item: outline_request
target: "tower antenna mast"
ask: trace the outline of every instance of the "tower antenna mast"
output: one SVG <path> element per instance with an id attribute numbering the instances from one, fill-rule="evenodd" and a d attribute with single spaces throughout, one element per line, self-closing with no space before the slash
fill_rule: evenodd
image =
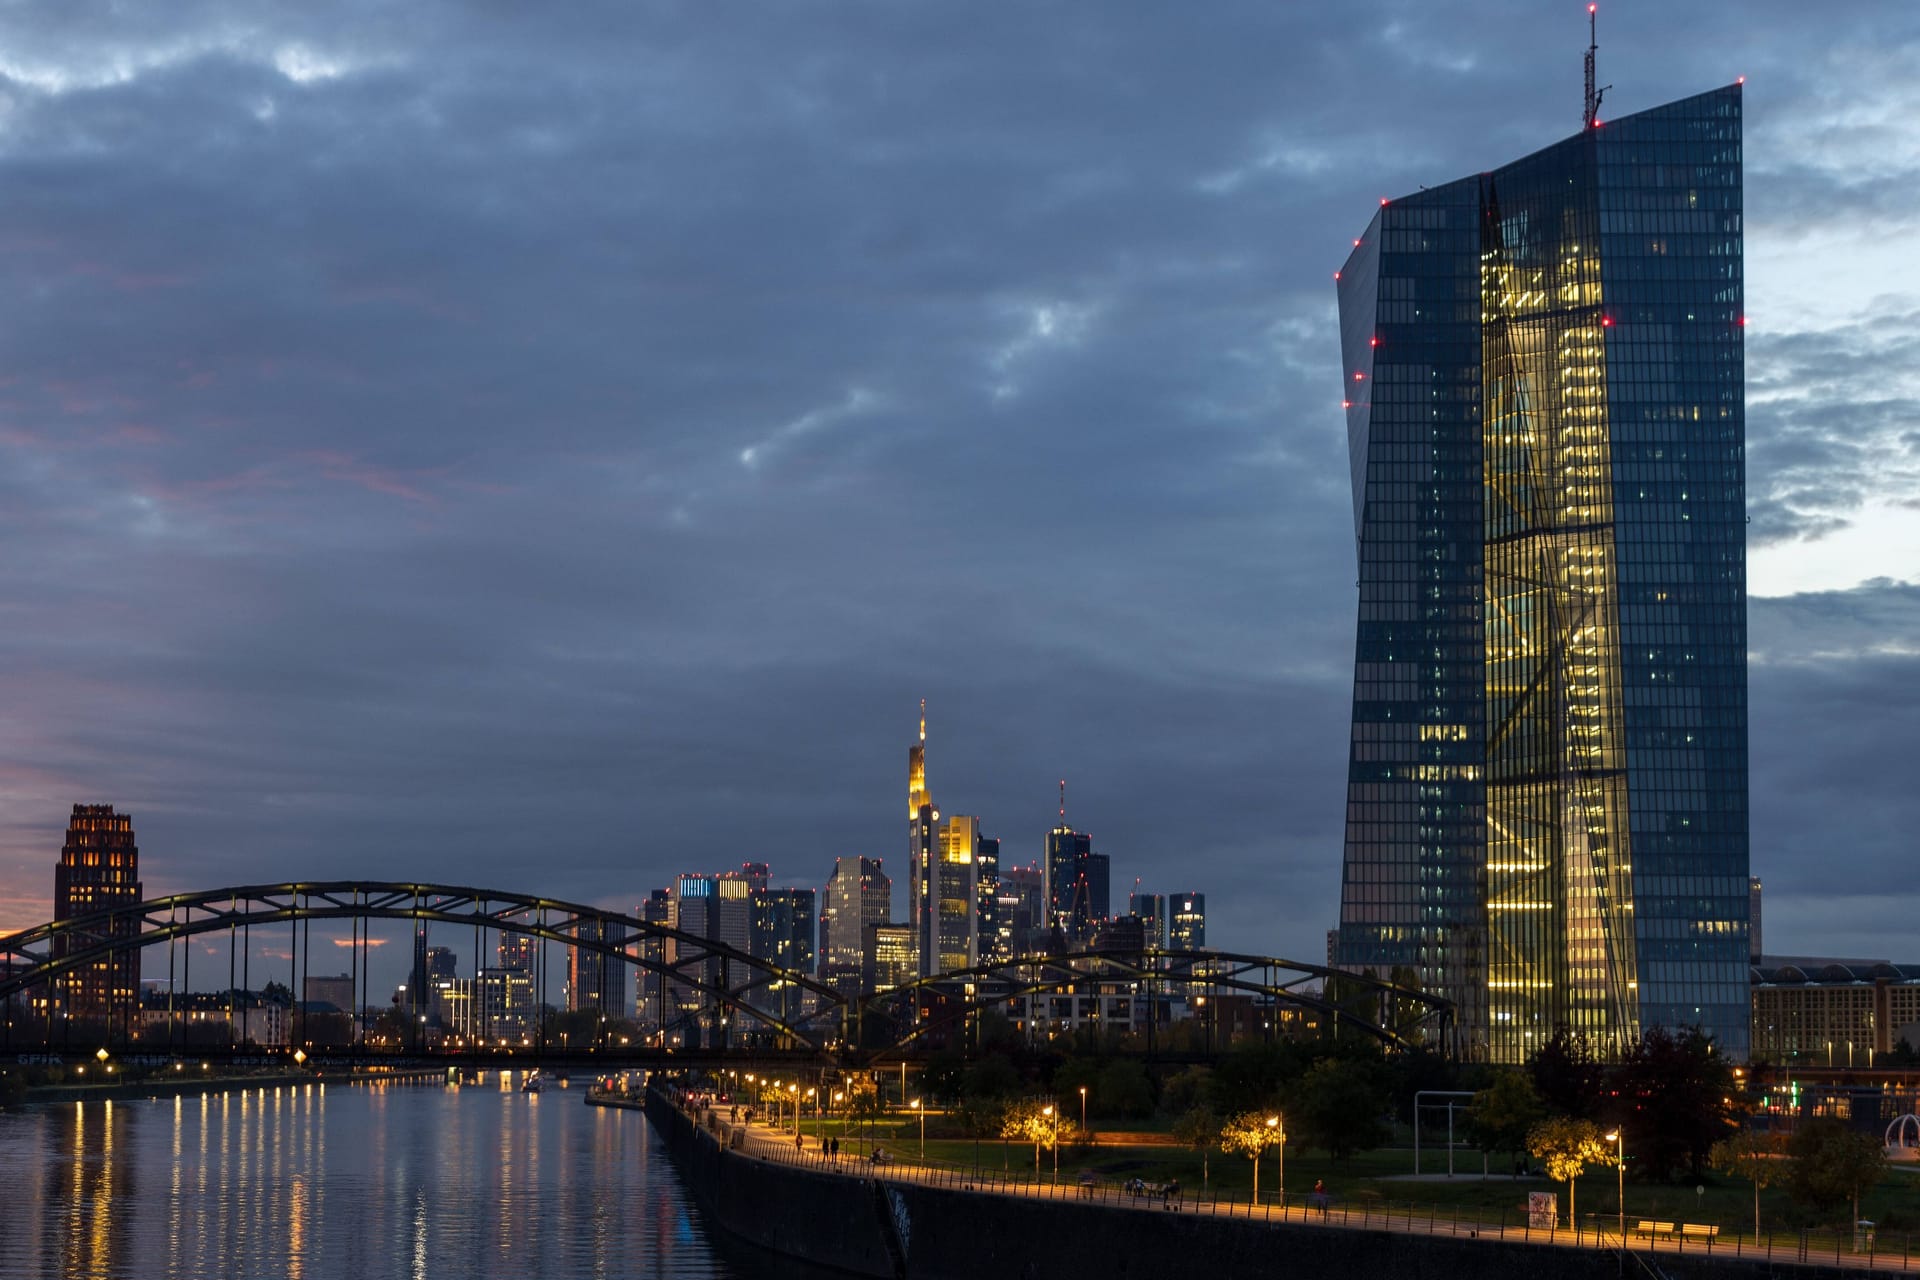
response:
<path id="1" fill-rule="evenodd" d="M 1584 102 L 1583 132 L 1599 127 L 1599 112 L 1604 93 L 1613 86 L 1596 87 L 1597 21 L 1597 3 L 1590 3 L 1588 7 L 1590 26 L 1590 43 L 1585 55 L 1584 76 L 1585 97 Z"/>
<path id="2" fill-rule="evenodd" d="M 1066 782 L 1063 778 L 1059 783 L 1060 799 L 1059 813 L 1062 827 L 1065 827 L 1065 800 Z"/>

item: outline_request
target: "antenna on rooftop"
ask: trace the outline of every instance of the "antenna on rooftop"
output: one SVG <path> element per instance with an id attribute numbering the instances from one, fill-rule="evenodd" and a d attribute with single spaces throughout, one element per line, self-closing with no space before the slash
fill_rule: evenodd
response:
<path id="1" fill-rule="evenodd" d="M 1600 126 L 1599 112 L 1604 93 L 1613 86 L 1596 87 L 1597 19 L 1597 3 L 1590 3 L 1588 7 L 1590 26 L 1590 43 L 1585 55 L 1584 78 L 1585 93 L 1583 123 L 1583 132 Z"/>
<path id="2" fill-rule="evenodd" d="M 1064 779 L 1059 782 L 1060 800 L 1060 806 L 1059 810 L 1061 825 L 1065 827 L 1065 803 L 1066 783 Z"/>

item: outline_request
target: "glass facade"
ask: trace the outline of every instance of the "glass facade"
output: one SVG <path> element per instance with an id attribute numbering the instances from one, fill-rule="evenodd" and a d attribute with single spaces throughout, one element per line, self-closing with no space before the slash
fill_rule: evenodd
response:
<path id="1" fill-rule="evenodd" d="M 1747 1055 L 1747 827 L 1740 90 L 1736 85 L 1597 127 L 1499 170 L 1383 204 L 1338 277 L 1358 555 L 1359 607 L 1339 952 L 1342 965 L 1407 970 L 1456 1004 L 1465 1049 L 1497 1061 L 1519 1061 L 1562 1026 L 1612 1053 L 1649 1026 L 1704 1026 L 1730 1055 Z"/>

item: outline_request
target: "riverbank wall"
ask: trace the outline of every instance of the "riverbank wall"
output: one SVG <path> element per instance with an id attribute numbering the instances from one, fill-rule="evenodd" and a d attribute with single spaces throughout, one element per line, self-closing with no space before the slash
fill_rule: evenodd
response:
<path id="1" fill-rule="evenodd" d="M 648 1094 L 644 1111 L 664 1139 L 697 1204 L 715 1226 L 760 1248 L 872 1280 L 977 1280 L 981 1275 L 1020 1280 L 1159 1280 L 1200 1274 L 1211 1280 L 1270 1280 L 1274 1277 L 1392 1276 L 1400 1280 L 1618 1280 L 1623 1259 L 1613 1251 L 1477 1237 L 1275 1222 L 929 1185 L 901 1176 L 830 1172 L 727 1149 L 719 1125 L 706 1129 L 661 1093 Z M 1650 1259 L 1669 1280 L 1739 1280 L 1863 1276 L 1872 1272 L 1701 1254 L 1662 1253 Z M 1637 1261 L 1627 1260 L 1628 1271 L 1645 1275 Z"/>

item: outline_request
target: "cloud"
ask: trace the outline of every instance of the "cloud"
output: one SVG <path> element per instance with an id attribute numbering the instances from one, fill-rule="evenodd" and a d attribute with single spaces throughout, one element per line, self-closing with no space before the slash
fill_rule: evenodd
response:
<path id="1" fill-rule="evenodd" d="M 1473 5 L 1219 6 L 1206 21 L 1132 6 L 772 8 L 743 23 L 673 0 L 544 11 L 437 3 L 271 9 L 206 1 L 165 6 L 43 5 L 0 14 L 0 284 L 10 303 L 0 334 L 0 684 L 10 712 L 0 731 L 0 929 L 41 918 L 67 805 L 109 799 L 135 812 L 150 889 L 190 889 L 299 876 L 406 876 L 629 904 L 674 874 L 768 857 L 780 879 L 817 884 L 846 853 L 900 857 L 901 752 L 920 696 L 932 700 L 934 790 L 952 811 L 979 813 L 1018 862 L 1037 855 L 1060 775 L 1123 885 L 1210 891 L 1218 943 L 1312 959 L 1335 912 L 1355 605 L 1330 274 L 1380 197 L 1489 168 L 1570 130 L 1580 37 L 1562 18 Z M 1602 17 L 1603 57 L 1622 113 L 1749 74 L 1749 262 L 1767 264 L 1750 348 L 1755 542 L 1819 548 L 1911 491 L 1914 303 L 1897 265 L 1911 150 L 1888 133 L 1907 106 L 1899 78 L 1833 77 L 1855 55 L 1898 64 L 1920 14 L 1769 0 L 1731 32 L 1714 15 L 1622 4 Z M 1860 852 L 1859 883 L 1884 875 L 1899 846 L 1861 788 L 1902 738 L 1904 587 L 1753 602 L 1757 858 L 1779 867 L 1835 843 Z M 1797 246 L 1849 241 L 1859 224 L 1888 236 L 1876 289 L 1835 289 Z M 1838 697 L 1856 723 L 1800 733 Z M 1836 294 L 1803 322 L 1784 299 Z M 1819 562 L 1815 585 L 1852 586 L 1841 565 Z"/>

